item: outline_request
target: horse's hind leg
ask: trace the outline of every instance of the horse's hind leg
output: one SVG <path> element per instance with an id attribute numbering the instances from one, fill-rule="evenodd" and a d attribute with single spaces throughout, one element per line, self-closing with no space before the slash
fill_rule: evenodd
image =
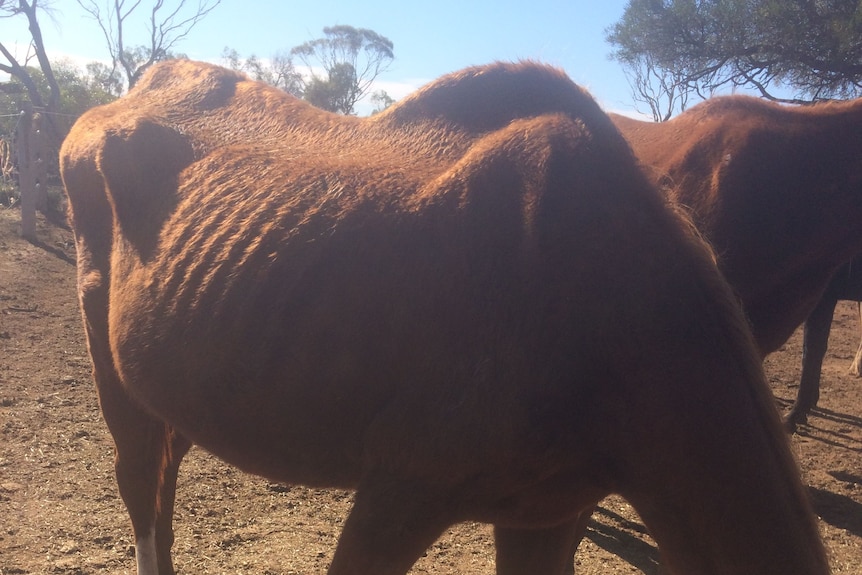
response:
<path id="1" fill-rule="evenodd" d="M 581 541 L 582 541 L 586 534 L 589 521 L 598 506 L 598 502 L 580 513 L 575 526 L 575 530 L 566 569 L 564 573 L 568 575 L 575 573 L 574 558 Z"/>
<path id="2" fill-rule="evenodd" d="M 862 340 L 861 340 L 854 359 L 851 365 L 850 373 L 857 376 L 862 376 Z M 860 326 L 860 330 L 862 330 L 862 302 L 857 302 Z"/>
<path id="3" fill-rule="evenodd" d="M 177 475 L 180 462 L 191 444 L 164 423 L 151 417 L 127 396 L 111 365 L 99 366 L 94 355 L 96 379 L 101 409 L 115 443 L 115 469 L 117 484 L 131 520 L 135 539 L 137 575 L 173 575 L 174 571 L 170 554 L 173 538 L 172 522 Z"/>
<path id="4" fill-rule="evenodd" d="M 156 547 L 160 574 L 174 573 L 171 557 L 171 549 L 174 543 L 173 520 L 176 488 L 180 463 L 191 447 L 192 443 L 171 428 L 166 428 L 166 450 L 162 479 L 158 493 L 156 515 Z"/>
<path id="5" fill-rule="evenodd" d="M 785 419 L 785 424 L 789 432 L 795 431 L 797 425 L 806 422 L 808 413 L 816 405 L 819 398 L 819 393 L 822 364 L 827 348 L 830 329 L 837 300 L 832 297 L 824 296 L 811 313 L 804 324 L 803 341 L 802 371 L 797 398 Z"/>

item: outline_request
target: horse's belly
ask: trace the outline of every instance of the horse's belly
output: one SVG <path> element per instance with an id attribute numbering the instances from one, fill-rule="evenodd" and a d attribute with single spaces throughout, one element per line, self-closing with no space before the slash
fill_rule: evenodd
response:
<path id="1" fill-rule="evenodd" d="M 357 366 L 350 371 L 323 350 L 298 349 L 287 340 L 274 342 L 262 325 L 259 340 L 249 336 L 242 341 L 226 336 L 231 327 L 211 324 L 207 330 L 200 315 L 159 321 L 145 314 L 131 315 L 120 306 L 116 311 L 115 321 L 131 327 L 111 334 L 115 360 L 123 382 L 129 393 L 148 409 L 197 444 L 243 470 L 284 482 L 348 487 L 357 480 L 363 431 L 379 408 L 379 392 L 372 392 Z"/>

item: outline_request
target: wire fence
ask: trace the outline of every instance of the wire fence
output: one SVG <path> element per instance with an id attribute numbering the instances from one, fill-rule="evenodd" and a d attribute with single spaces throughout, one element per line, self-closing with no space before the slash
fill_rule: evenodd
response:
<path id="1" fill-rule="evenodd" d="M 43 120 L 47 117 L 75 121 L 81 114 L 70 114 L 59 112 L 49 112 L 40 107 L 28 106 L 29 108 L 16 113 L 0 114 L 0 120 L 16 118 L 14 125 L 7 122 L 0 127 L 0 194 L 5 193 L 5 197 L 0 197 L 0 204 L 5 199 L 8 205 L 8 199 L 12 193 L 9 188 L 17 188 L 20 158 L 18 140 L 20 139 L 21 121 L 29 121 L 35 113 L 40 115 Z M 55 162 L 50 162 L 52 168 L 56 168 Z M 58 146 L 57 142 L 52 143 Z M 55 179 L 58 174 L 54 174 Z"/>

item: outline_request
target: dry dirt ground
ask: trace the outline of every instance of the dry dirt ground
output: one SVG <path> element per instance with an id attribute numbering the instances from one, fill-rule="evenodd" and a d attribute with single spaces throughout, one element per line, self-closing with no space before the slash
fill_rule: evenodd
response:
<path id="1" fill-rule="evenodd" d="M 30 244 L 17 237 L 18 211 L 0 208 L 0 575 L 23 574 L 135 573 L 130 525 L 113 480 L 111 440 L 98 412 L 75 294 L 74 252 L 70 232 L 40 221 L 39 242 Z M 350 493 L 276 485 L 241 473 L 195 448 L 184 461 L 177 500 L 175 562 L 180 573 L 312 574 L 325 572 L 351 501 Z M 862 574 L 862 381 L 846 374 L 859 337 L 858 319 L 852 304 L 841 302 L 836 315 L 823 375 L 823 391 L 820 407 L 793 440 L 831 558 L 833 573 Z M 577 555 L 578 573 L 656 573 L 658 552 L 631 508 L 619 498 L 604 500 Z M 449 529 L 410 573 L 491 574 L 494 568 L 492 539 L 486 525 L 465 524 Z M 796 391 L 800 359 L 799 333 L 766 361 L 767 374 L 780 408 L 785 410 Z"/>

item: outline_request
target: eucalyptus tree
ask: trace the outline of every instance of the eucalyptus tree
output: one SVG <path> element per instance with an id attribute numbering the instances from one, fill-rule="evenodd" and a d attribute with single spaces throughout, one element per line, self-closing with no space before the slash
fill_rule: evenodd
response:
<path id="1" fill-rule="evenodd" d="M 606 31 L 606 38 L 613 47 L 612 57 L 622 63 L 635 78 L 651 73 L 665 82 L 652 85 L 653 94 L 686 99 L 691 94 L 705 96 L 722 87 L 747 86 L 766 98 L 777 101 L 799 103 L 858 96 L 862 87 L 862 8 L 857 0 L 829 0 L 815 2 L 804 0 L 630 0 L 621 19 Z"/>

